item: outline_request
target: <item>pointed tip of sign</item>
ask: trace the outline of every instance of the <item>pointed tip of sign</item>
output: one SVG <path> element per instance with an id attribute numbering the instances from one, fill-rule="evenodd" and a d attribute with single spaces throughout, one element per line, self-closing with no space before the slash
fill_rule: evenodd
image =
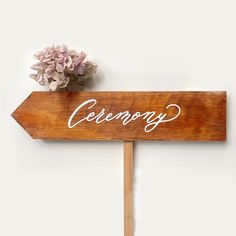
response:
<path id="1" fill-rule="evenodd" d="M 12 118 L 19 123 L 19 121 L 17 119 L 17 110 L 18 108 L 12 112 L 11 115 Z"/>
<path id="2" fill-rule="evenodd" d="M 24 125 L 23 124 L 23 123 L 19 117 L 18 114 L 18 107 L 16 110 L 11 113 L 11 117 L 20 125 L 31 138 L 36 139 L 36 137 L 32 135 L 32 132 Z"/>
<path id="3" fill-rule="evenodd" d="M 15 120 L 16 120 L 16 115 L 15 114 L 16 110 L 11 113 L 11 117 Z"/>
<path id="4" fill-rule="evenodd" d="M 24 124 L 24 120 L 22 114 L 24 114 L 24 105 L 29 99 L 29 97 L 35 92 L 32 92 L 16 109 L 9 115 L 24 129 L 27 133 L 28 134 L 34 139 L 37 138 L 33 136 L 31 130 L 27 127 L 28 126 Z"/>

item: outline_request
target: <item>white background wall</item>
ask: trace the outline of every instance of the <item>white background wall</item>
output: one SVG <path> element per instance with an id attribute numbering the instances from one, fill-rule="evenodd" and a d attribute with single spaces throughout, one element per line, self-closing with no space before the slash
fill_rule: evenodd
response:
<path id="1" fill-rule="evenodd" d="M 135 205 L 136 229 L 136 236 L 156 235 L 165 236 L 236 236 L 236 148 L 235 144 L 236 134 L 236 94 L 235 90 L 236 72 L 236 33 L 235 29 L 236 15 L 236 4 L 234 0 L 163 1 L 155 0 L 131 1 L 125 0 L 75 1 L 71 0 L 63 1 L 49 0 L 33 1 L 7 1 L 0 2 L 0 27 L 1 31 L 0 58 L 1 71 L 0 94 L 0 136 L 0 236 L 57 236 L 74 235 L 93 236 L 123 236 L 123 199 L 122 142 L 48 142 L 31 139 L 9 115 L 33 90 L 45 90 L 28 77 L 35 52 L 53 43 L 59 44 L 64 43 L 73 49 L 86 51 L 90 58 L 99 63 L 99 72 L 88 90 L 228 90 L 228 143 L 181 143 L 137 142 L 136 147 Z"/>

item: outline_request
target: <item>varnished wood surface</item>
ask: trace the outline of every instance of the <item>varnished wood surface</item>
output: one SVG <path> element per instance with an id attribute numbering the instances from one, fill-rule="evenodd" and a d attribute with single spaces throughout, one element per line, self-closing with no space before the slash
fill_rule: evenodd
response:
<path id="1" fill-rule="evenodd" d="M 14 118 L 33 138 L 44 139 L 60 139 L 83 140 L 152 140 L 175 141 L 226 141 L 226 92 L 34 92 L 11 114 Z M 148 133 L 144 132 L 144 128 L 147 122 L 143 119 L 138 119 L 123 126 L 121 120 L 106 121 L 98 124 L 94 121 L 89 122 L 85 121 L 71 129 L 68 128 L 67 123 L 70 116 L 77 106 L 86 100 L 93 98 L 97 100 L 96 106 L 90 109 L 82 109 L 77 116 L 77 118 L 85 116 L 92 112 L 99 113 L 103 107 L 109 112 L 115 113 L 128 110 L 132 113 L 138 112 L 155 111 L 158 113 L 163 112 L 168 104 L 178 104 L 181 108 L 181 113 L 178 118 L 170 122 L 162 123 L 155 129 Z M 167 116 L 172 116 L 176 111 L 170 109 Z"/>

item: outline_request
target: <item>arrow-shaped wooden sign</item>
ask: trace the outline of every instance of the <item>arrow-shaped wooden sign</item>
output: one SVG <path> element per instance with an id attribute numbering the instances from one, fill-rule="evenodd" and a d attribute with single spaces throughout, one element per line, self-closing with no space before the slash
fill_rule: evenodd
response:
<path id="1" fill-rule="evenodd" d="M 33 138 L 44 139 L 99 140 L 124 140 L 124 236 L 134 236 L 133 217 L 133 194 L 132 185 L 134 161 L 133 156 L 133 140 L 140 140 L 186 141 L 226 141 L 226 92 L 34 92 L 11 114 L 14 118 Z"/>
<path id="2" fill-rule="evenodd" d="M 183 141 L 187 140 L 192 141 L 225 141 L 226 137 L 226 92 L 75 92 L 34 92 L 11 114 L 14 118 L 33 138 L 44 139 L 63 139 L 86 140 L 164 140 Z"/>

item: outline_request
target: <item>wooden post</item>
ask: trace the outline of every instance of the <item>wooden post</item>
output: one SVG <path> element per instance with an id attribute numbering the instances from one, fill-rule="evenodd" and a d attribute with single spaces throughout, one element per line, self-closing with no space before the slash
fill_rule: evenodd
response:
<path id="1" fill-rule="evenodd" d="M 134 164 L 134 155 L 133 146 L 134 142 L 132 141 L 124 141 L 124 236 L 134 236 L 134 216 L 133 195 L 133 184 Z"/>

